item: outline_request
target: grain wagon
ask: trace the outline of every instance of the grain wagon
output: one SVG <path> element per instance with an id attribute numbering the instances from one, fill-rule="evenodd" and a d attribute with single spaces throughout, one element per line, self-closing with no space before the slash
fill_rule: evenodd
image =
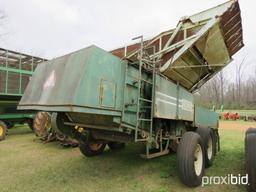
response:
<path id="1" fill-rule="evenodd" d="M 1 48 L 0 49 L 0 141 L 5 139 L 8 129 L 12 127 L 17 123 L 26 123 L 30 126 L 31 130 L 33 126 L 34 111 L 18 111 L 17 106 L 29 81 L 31 77 L 33 72 L 38 64 L 44 61 L 44 59 L 13 51 Z"/>

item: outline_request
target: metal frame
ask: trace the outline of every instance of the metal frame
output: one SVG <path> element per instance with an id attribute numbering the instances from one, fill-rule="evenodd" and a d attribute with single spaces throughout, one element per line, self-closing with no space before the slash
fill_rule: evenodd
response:
<path id="1" fill-rule="evenodd" d="M 140 48 L 138 57 L 139 61 L 138 66 L 139 64 L 139 75 L 137 83 L 138 83 L 138 91 L 136 119 L 135 136 L 135 142 L 146 142 L 146 150 L 145 154 L 141 154 L 141 157 L 144 158 L 149 159 L 168 154 L 169 152 L 169 145 L 171 138 L 163 138 L 163 133 L 160 129 L 156 135 L 153 134 L 153 129 L 154 121 L 153 123 L 154 115 L 154 109 L 156 78 L 156 65 L 155 67 L 156 61 L 155 56 L 152 60 L 148 60 L 143 56 L 145 55 L 149 56 L 144 46 L 143 36 L 140 36 L 133 39 L 134 40 L 140 39 L 140 43 L 141 47 Z M 151 99 L 146 99 L 142 97 L 141 98 L 142 92 L 142 87 L 141 89 L 142 82 L 144 82 L 152 86 L 151 91 Z M 150 125 L 146 131 L 148 135 L 147 136 L 146 138 L 139 138 L 139 132 L 143 131 L 140 126 L 141 121 L 142 122 L 149 122 Z M 150 108 L 148 105 L 147 109 L 150 110 L 150 118 L 142 118 L 140 117 L 141 111 L 141 109 L 145 108 L 145 105 L 143 108 L 142 102 L 150 103 Z M 142 72 L 147 65 L 147 69 L 150 73 L 152 78 L 150 82 L 142 78 Z M 159 142 L 157 147 L 159 150 L 159 152 L 155 152 L 151 153 L 150 151 L 152 144 L 153 141 L 157 142 L 159 138 Z M 147 49 L 153 48 L 153 55 L 155 55 L 155 46 L 151 46 L 153 47 L 147 47 Z M 163 142 L 163 140 L 166 140 L 166 143 Z"/>
<path id="2" fill-rule="evenodd" d="M 23 84 L 22 79 L 24 75 L 28 76 L 32 76 L 35 69 L 38 64 L 47 60 L 42 58 L 29 55 L 17 52 L 2 48 L 0 48 L 0 83 L 4 82 L 4 84 L 0 84 L 0 86 L 3 86 L 4 90 L 0 91 L 0 108 L 4 109 L 7 108 L 14 108 L 18 103 L 23 93 Z M 19 112 L 12 109 L 12 112 L 4 113 L 0 114 L 0 119 L 6 121 L 11 121 L 24 119 L 29 118 L 34 118 L 34 114 L 30 112 Z M 15 93 L 10 91 L 8 88 L 10 84 L 10 73 L 18 74 L 18 86 L 16 83 L 17 89 Z M 11 79 L 17 80 L 16 77 Z"/>
<path id="3" fill-rule="evenodd" d="M 5 78 L 1 80 L 6 83 L 5 84 L 5 90 L 4 92 L 0 92 L 0 95 L 5 95 L 12 96 L 10 95 L 17 96 L 22 96 L 23 92 L 22 87 L 22 75 L 27 75 L 32 76 L 33 73 L 37 65 L 42 62 L 48 60 L 38 57 L 36 57 L 29 55 L 17 52 L 2 48 L 0 48 L 0 72 L 6 72 Z M 10 73 L 14 73 L 19 74 L 19 89 L 17 93 L 10 93 L 8 89 L 9 81 L 9 75 Z"/>

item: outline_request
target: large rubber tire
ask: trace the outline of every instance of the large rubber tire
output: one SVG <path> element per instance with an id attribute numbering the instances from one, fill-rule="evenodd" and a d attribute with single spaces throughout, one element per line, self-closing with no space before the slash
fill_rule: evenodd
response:
<path id="1" fill-rule="evenodd" d="M 220 145 L 220 138 L 218 130 L 214 130 L 214 133 L 216 141 L 216 144 L 215 157 L 220 150 L 221 150 Z"/>
<path id="2" fill-rule="evenodd" d="M 0 141 L 5 140 L 7 133 L 7 125 L 2 121 L 0 121 Z"/>
<path id="3" fill-rule="evenodd" d="M 205 161 L 203 149 L 204 144 L 199 134 L 198 134 L 194 132 L 186 132 L 182 137 L 179 144 L 177 152 L 177 164 L 180 180 L 186 185 L 190 187 L 195 187 L 200 185 L 201 183 L 204 172 L 205 166 Z"/>
<path id="4" fill-rule="evenodd" d="M 117 150 L 122 149 L 125 147 L 125 143 L 115 142 L 111 142 L 109 143 L 108 144 L 109 148 L 113 150 Z"/>
<path id="5" fill-rule="evenodd" d="M 248 133 L 247 132 L 245 139 L 245 144 L 246 162 L 246 171 L 248 175 L 249 180 L 249 184 L 247 188 L 249 192 L 256 192 L 256 155 L 255 149 L 256 147 L 256 133 L 252 132 Z"/>
<path id="6" fill-rule="evenodd" d="M 247 128 L 246 134 L 255 133 L 256 133 L 256 128 L 249 128 L 248 130 Z"/>
<path id="7" fill-rule="evenodd" d="M 102 154 L 105 148 L 106 144 L 93 142 L 79 142 L 79 148 L 82 154 L 88 157 L 90 157 Z"/>
<path id="8" fill-rule="evenodd" d="M 45 112 L 38 112 L 35 117 L 33 123 L 33 129 L 37 137 L 38 136 L 41 140 L 46 141 L 48 139 L 49 131 L 49 130 L 51 126 L 51 118 L 49 113 Z"/>
<path id="9" fill-rule="evenodd" d="M 212 166 L 216 153 L 216 148 L 217 144 L 216 143 L 216 139 L 215 134 L 213 130 L 209 128 L 204 128 L 199 127 L 196 131 L 201 137 L 203 141 L 204 145 L 205 163 L 205 167 L 207 168 L 211 166 Z"/>
<path id="10" fill-rule="evenodd" d="M 73 138 L 74 136 L 74 132 L 72 127 L 64 124 L 64 122 L 69 121 L 69 120 L 66 114 L 64 113 L 52 113 L 51 118 L 51 125 L 53 130 L 57 133 L 63 134 L 69 137 Z"/>

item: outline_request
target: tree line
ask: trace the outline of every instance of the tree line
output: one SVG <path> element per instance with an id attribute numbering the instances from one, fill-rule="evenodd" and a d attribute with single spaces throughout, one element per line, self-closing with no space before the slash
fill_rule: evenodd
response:
<path id="1" fill-rule="evenodd" d="M 255 64 L 246 69 L 247 62 L 246 61 L 246 56 L 240 63 L 236 63 L 234 71 L 223 70 L 214 76 L 211 80 L 201 87 L 199 91 L 195 94 L 198 102 L 202 105 L 206 107 L 210 108 L 214 106 L 219 110 L 223 104 L 224 109 L 256 109 L 256 69 Z M 254 75 L 248 76 L 249 70 Z M 232 76 L 232 80 L 227 79 L 227 76 Z"/>

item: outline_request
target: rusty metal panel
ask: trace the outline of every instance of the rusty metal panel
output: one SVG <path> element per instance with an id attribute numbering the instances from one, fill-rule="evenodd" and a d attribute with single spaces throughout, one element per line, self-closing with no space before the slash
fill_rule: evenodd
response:
<path id="1" fill-rule="evenodd" d="M 3 92 L 5 92 L 6 88 L 6 72 L 4 71 L 0 71 L 0 93 Z"/>

